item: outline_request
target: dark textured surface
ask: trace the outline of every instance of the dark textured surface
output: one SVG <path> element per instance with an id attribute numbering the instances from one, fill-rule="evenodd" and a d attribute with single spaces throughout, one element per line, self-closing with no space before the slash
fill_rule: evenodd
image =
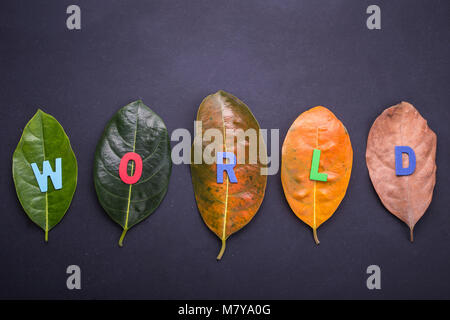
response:
<path id="1" fill-rule="evenodd" d="M 1 211 L 0 250 L 0 298 L 412 298 L 450 298 L 450 216 L 448 211 L 449 177 L 449 74 L 450 5 L 449 1 L 376 1 L 382 10 L 382 31 L 369 31 L 365 24 L 368 1 L 261 1 L 9 1 L 0 3 L 0 135 Z M 95 147 L 106 123 L 120 107 L 139 98 L 163 118 L 170 132 L 181 127 L 192 129 L 196 110 L 204 97 L 222 88 L 238 97 L 250 107 L 262 128 L 280 128 L 280 147 L 289 126 L 300 113 L 319 103 L 330 108 L 349 130 L 354 150 L 354 167 L 347 194 L 337 212 L 320 230 L 321 245 L 315 245 L 308 227 L 300 222 L 290 210 L 284 197 L 279 174 L 269 177 L 266 196 L 259 212 L 248 226 L 229 239 L 227 251 L 220 263 L 214 261 L 221 244 L 204 224 L 196 208 L 188 165 L 173 166 L 168 194 L 154 214 L 129 233 L 124 248 L 116 244 L 122 230 L 103 211 L 96 198 L 92 176 Z M 410 101 L 418 109 L 437 135 L 437 183 L 432 204 L 415 228 L 415 244 L 408 242 L 408 228 L 385 210 L 371 186 L 365 162 L 366 137 L 372 123 L 382 110 L 402 100 Z M 63 220 L 50 234 L 49 243 L 44 244 L 42 231 L 27 218 L 16 197 L 11 172 L 11 159 L 22 129 L 38 107 L 55 116 L 69 135 L 79 166 L 78 187 L 71 206 Z M 82 31 L 68 31 L 65 25 L 66 7 L 75 2 L 82 8 Z M 369 264 L 379 264 L 382 271 L 382 291 L 367 291 L 365 270 Z M 71 264 L 80 265 L 82 272 L 82 290 L 67 291 L 65 268 Z"/>

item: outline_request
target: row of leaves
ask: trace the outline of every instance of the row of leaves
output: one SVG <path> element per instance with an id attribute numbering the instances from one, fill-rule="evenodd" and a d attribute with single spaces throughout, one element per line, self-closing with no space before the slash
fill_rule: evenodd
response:
<path id="1" fill-rule="evenodd" d="M 100 204 L 112 219 L 124 229 L 119 241 L 121 247 L 127 230 L 148 217 L 159 205 L 167 192 L 171 171 L 170 141 L 166 127 L 161 118 L 139 100 L 120 109 L 107 124 L 96 148 L 94 167 L 94 184 Z M 317 236 L 317 228 L 331 217 L 345 196 L 352 170 L 353 152 L 348 132 L 339 119 L 327 108 L 319 106 L 302 113 L 293 123 L 287 134 L 282 147 L 281 179 L 286 199 L 296 216 L 312 228 L 315 241 L 319 243 Z M 436 136 L 415 108 L 408 103 L 403 102 L 384 111 L 375 121 L 370 131 L 367 144 L 366 158 L 371 180 L 385 207 L 408 225 L 411 231 L 411 241 L 414 226 L 426 210 L 431 200 L 435 183 L 435 172 Z M 62 218 L 69 207 L 77 185 L 77 162 L 68 138 L 61 125 L 50 115 L 39 110 L 26 126 L 13 156 L 13 177 L 18 197 L 29 218 L 44 230 L 46 242 L 50 231 Z M 242 228 L 254 217 L 263 200 L 268 176 L 260 174 L 265 162 L 260 158 L 256 164 L 236 164 L 234 171 L 239 183 L 229 183 L 227 177 L 223 184 L 216 183 L 216 164 L 191 164 L 191 174 L 197 206 L 204 221 L 223 243 L 217 259 L 221 259 L 228 237 Z M 236 97 L 223 91 L 205 97 L 199 108 L 196 121 L 202 121 L 202 137 L 205 130 L 214 128 L 221 131 L 223 136 L 222 149 L 236 154 L 235 137 L 230 129 L 260 129 L 259 124 L 248 107 Z M 30 163 L 37 163 L 56 158 L 63 158 L 62 172 L 64 187 L 56 191 L 50 183 L 47 192 L 41 192 L 33 173 Z M 393 150 L 395 145 L 410 145 L 415 151 L 418 159 L 416 172 L 412 176 L 395 177 L 395 162 Z M 142 175 L 137 183 L 128 185 L 121 181 L 118 170 L 121 158 L 128 152 L 137 152 L 143 159 Z M 328 175 L 327 182 L 309 180 L 312 153 L 314 149 L 322 150 L 319 171 Z M 202 152 L 209 143 L 195 138 L 191 154 L 193 158 L 196 143 Z M 258 141 L 258 154 L 267 158 L 267 151 L 263 141 Z M 133 175 L 133 161 L 128 166 L 128 172 Z M 249 147 L 246 143 L 246 155 Z"/>

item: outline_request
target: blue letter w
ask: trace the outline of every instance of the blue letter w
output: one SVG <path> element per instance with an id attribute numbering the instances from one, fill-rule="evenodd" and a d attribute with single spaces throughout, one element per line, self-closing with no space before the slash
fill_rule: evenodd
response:
<path id="1" fill-rule="evenodd" d="M 36 163 L 31 164 L 33 171 L 39 186 L 41 192 L 47 192 L 48 188 L 48 177 L 50 177 L 53 184 L 55 190 L 62 189 L 62 162 L 61 158 L 55 158 L 55 171 L 53 171 L 48 160 L 43 162 L 43 171 L 41 175 L 38 167 Z"/>

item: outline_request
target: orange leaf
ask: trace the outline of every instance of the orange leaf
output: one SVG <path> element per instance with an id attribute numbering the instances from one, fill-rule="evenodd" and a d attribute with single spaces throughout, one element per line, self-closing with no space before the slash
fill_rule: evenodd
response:
<path id="1" fill-rule="evenodd" d="M 297 217 L 313 228 L 314 239 L 318 245 L 317 228 L 332 216 L 345 195 L 351 173 L 353 157 L 353 151 L 347 130 L 331 111 L 324 107 L 318 106 L 303 113 L 294 121 L 287 134 L 282 147 L 282 155 L 281 178 L 284 191 L 287 201 Z M 314 149 L 320 150 L 320 159 L 318 172 L 327 175 L 327 181 L 310 180 L 312 159 Z"/>
<path id="2" fill-rule="evenodd" d="M 216 163 L 208 164 L 204 162 L 200 164 L 194 164 L 195 146 L 197 142 L 202 154 L 210 142 L 198 141 L 198 132 L 194 141 L 191 154 L 191 174 L 197 205 L 204 222 L 222 241 L 222 247 L 217 258 L 219 261 L 224 253 L 226 240 L 229 236 L 242 228 L 251 220 L 258 210 L 264 197 L 267 176 L 261 174 L 261 168 L 265 166 L 260 162 L 260 156 L 259 147 L 263 148 L 260 154 L 266 159 L 267 153 L 264 141 L 260 141 L 259 132 L 260 127 L 250 110 L 242 101 L 230 94 L 223 91 L 220 91 L 206 97 L 200 105 L 197 116 L 197 121 L 202 121 L 202 137 L 207 129 L 214 129 L 220 131 L 224 140 L 219 142 L 223 152 L 231 152 L 238 156 L 236 139 L 238 139 L 233 130 L 238 129 L 254 129 L 257 135 L 258 157 L 256 163 L 251 164 L 247 155 L 244 162 L 233 167 L 238 183 L 230 183 L 228 178 L 224 172 L 224 180 L 222 184 L 216 182 Z M 249 142 L 240 143 L 245 146 L 245 155 L 249 154 Z"/>

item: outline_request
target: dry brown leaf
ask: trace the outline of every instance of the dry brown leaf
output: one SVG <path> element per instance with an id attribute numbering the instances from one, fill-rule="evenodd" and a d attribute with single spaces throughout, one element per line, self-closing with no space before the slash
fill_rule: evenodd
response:
<path id="1" fill-rule="evenodd" d="M 393 214 L 409 226 L 411 241 L 413 241 L 413 230 L 416 223 L 423 215 L 431 202 L 436 178 L 436 165 L 435 161 L 436 149 L 436 134 L 428 127 L 427 122 L 411 104 L 406 102 L 401 103 L 387 109 L 376 119 L 370 130 L 367 143 L 366 160 L 370 177 L 376 191 L 385 207 Z M 414 150 L 416 157 L 416 170 L 410 175 L 397 177 L 395 169 L 395 146 L 409 146 Z M 403 166 L 408 167 L 408 156 L 403 156 Z"/>

